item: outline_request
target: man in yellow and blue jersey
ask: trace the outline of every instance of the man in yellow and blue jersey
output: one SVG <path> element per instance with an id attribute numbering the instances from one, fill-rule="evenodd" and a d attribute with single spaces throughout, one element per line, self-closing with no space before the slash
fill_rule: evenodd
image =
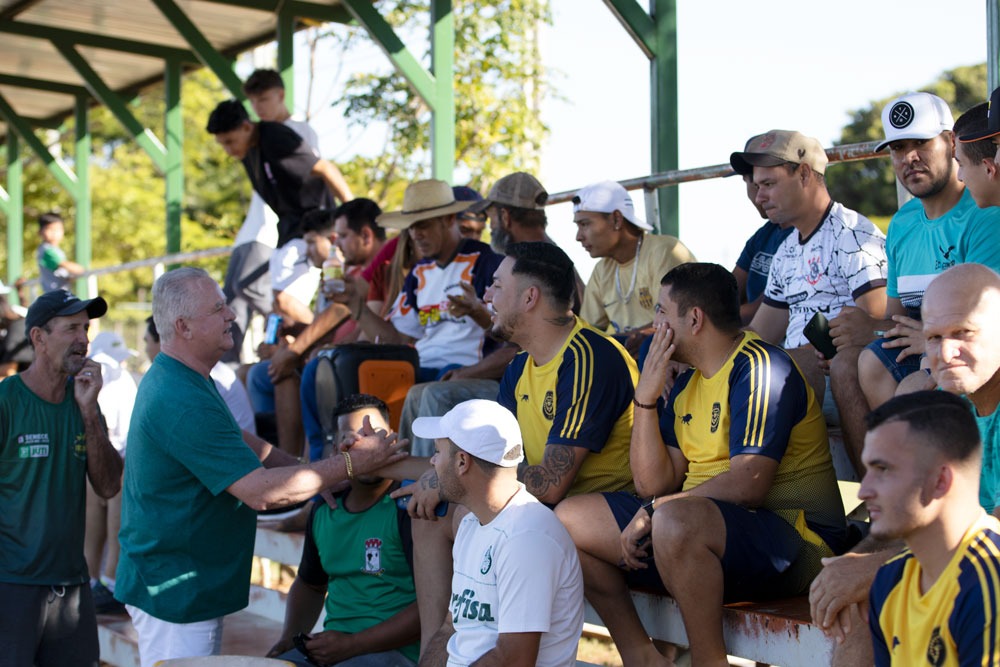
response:
<path id="1" fill-rule="evenodd" d="M 820 559 L 845 549 L 845 519 L 828 448 L 825 424 L 813 391 L 786 352 L 741 329 L 737 284 L 732 274 L 717 264 L 688 263 L 672 269 L 661 281 L 653 339 L 634 397 L 635 416 L 629 457 L 638 495 L 622 493 L 593 494 L 569 499 L 556 509 L 579 549 L 588 599 L 604 620 L 626 664 L 669 664 L 656 651 L 639 620 L 626 587 L 634 584 L 669 591 L 681 609 L 695 664 L 727 665 L 722 630 L 722 601 L 802 594 L 821 567 Z M 661 397 L 671 359 L 692 365 L 674 384 L 665 403 Z"/>
<path id="2" fill-rule="evenodd" d="M 520 475 L 528 490 L 544 503 L 554 505 L 570 494 L 633 489 L 628 455 L 633 416 L 634 383 L 638 376 L 636 365 L 621 345 L 572 314 L 574 280 L 573 263 L 556 245 L 538 242 L 511 244 L 485 295 L 493 310 L 493 336 L 519 344 L 523 351 L 513 359 L 501 380 L 498 401 L 516 415 L 524 439 L 526 464 Z"/>
<path id="3" fill-rule="evenodd" d="M 894 398 L 868 415 L 863 460 L 867 470 L 858 497 L 866 502 L 871 520 L 871 533 L 881 539 L 902 539 L 908 548 L 880 568 L 870 591 L 869 619 L 876 667 L 926 664 L 941 667 L 964 665 L 1000 665 L 999 626 L 996 621 L 1000 586 L 1000 523 L 980 506 L 978 496 L 982 450 L 979 429 L 966 401 L 945 391 L 924 391 Z"/>

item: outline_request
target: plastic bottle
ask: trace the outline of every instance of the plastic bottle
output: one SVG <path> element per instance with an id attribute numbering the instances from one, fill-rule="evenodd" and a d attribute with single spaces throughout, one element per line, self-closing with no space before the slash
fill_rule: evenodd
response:
<path id="1" fill-rule="evenodd" d="M 339 250 L 336 246 L 331 246 L 328 258 L 322 263 L 322 270 L 323 288 L 325 292 L 332 293 L 344 292 L 345 288 L 343 262 L 340 255 Z"/>

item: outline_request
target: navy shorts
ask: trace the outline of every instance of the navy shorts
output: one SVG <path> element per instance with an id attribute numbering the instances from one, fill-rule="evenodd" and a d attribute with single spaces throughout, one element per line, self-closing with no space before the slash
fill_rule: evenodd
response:
<path id="1" fill-rule="evenodd" d="M 890 373 L 898 384 L 904 378 L 920 369 L 922 355 L 911 355 L 899 362 L 895 360 L 902 348 L 883 348 L 881 344 L 893 339 L 887 338 L 879 338 L 865 347 L 872 351 Z"/>
<path id="2" fill-rule="evenodd" d="M 724 600 L 729 601 L 766 598 L 787 595 L 786 591 L 775 585 L 777 578 L 791 567 L 802 551 L 805 541 L 792 526 L 773 512 L 763 509 L 750 509 L 731 503 L 710 499 L 719 508 L 726 526 L 726 541 L 722 564 L 724 575 Z M 643 503 L 643 499 L 625 492 L 603 493 L 622 531 L 629 524 Z M 644 570 L 626 572 L 626 580 L 630 587 L 647 588 L 656 591 L 665 591 L 652 556 L 647 561 L 649 567 Z"/>

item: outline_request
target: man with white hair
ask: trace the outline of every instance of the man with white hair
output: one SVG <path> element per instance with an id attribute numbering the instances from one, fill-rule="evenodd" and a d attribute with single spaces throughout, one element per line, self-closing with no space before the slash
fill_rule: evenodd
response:
<path id="1" fill-rule="evenodd" d="M 153 286 L 153 314 L 162 345 L 139 389 L 130 430 L 120 538 L 121 553 L 117 575 L 116 598 L 125 603 L 138 635 L 141 665 L 150 667 L 161 660 L 217 654 L 221 648 L 222 617 L 247 606 L 257 510 L 285 506 L 306 500 L 329 486 L 405 457 L 394 437 L 380 431 L 359 440 L 350 451 L 307 465 L 238 427 L 210 377 L 210 370 L 233 345 L 231 329 L 235 316 L 218 284 L 202 269 L 180 268 L 162 275 Z"/>
<path id="2" fill-rule="evenodd" d="M 413 423 L 414 433 L 435 441 L 435 454 L 431 461 L 437 472 L 442 500 L 461 504 L 466 511 L 456 511 L 453 520 L 458 526 L 453 551 L 454 569 L 450 607 L 444 623 L 425 650 L 420 665 L 430 667 L 451 664 L 573 666 L 583 622 L 583 587 L 579 562 L 573 542 L 552 511 L 543 505 L 517 480 L 517 466 L 523 459 L 523 444 L 517 418 L 497 402 L 477 399 L 459 404 L 442 417 L 420 417 Z"/>

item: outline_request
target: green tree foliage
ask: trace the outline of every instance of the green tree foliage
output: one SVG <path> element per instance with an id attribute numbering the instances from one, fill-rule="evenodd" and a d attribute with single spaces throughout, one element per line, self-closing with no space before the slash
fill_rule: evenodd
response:
<path id="1" fill-rule="evenodd" d="M 165 183 L 149 156 L 134 142 L 117 119 L 104 107 L 94 106 L 88 115 L 92 136 L 90 173 L 92 196 L 92 267 L 112 266 L 139 259 L 162 255 L 166 253 L 165 208 Z M 229 245 L 241 223 L 251 190 L 242 167 L 224 154 L 204 128 L 208 112 L 228 94 L 207 70 L 198 70 L 185 75 L 182 90 L 185 149 L 185 192 L 182 219 L 182 247 L 185 251 Z M 35 224 L 39 215 L 52 209 L 60 212 L 66 220 L 67 235 L 62 245 L 69 257 L 75 258 L 75 206 L 71 197 L 63 190 L 37 157 L 25 148 L 25 194 L 24 275 L 30 278 L 38 275 L 34 254 L 40 241 Z M 113 305 L 131 302 L 152 285 L 153 275 L 151 268 L 99 278 L 99 291 Z M 131 114 L 163 140 L 165 103 L 162 84 L 146 89 L 129 102 Z M 70 119 L 61 129 L 53 150 L 60 151 L 72 169 L 79 169 L 69 158 L 73 156 L 74 121 Z M 203 266 L 221 279 L 226 259 L 207 260 Z M 7 240 L 3 238 L 0 252 L 5 253 Z"/>
<path id="2" fill-rule="evenodd" d="M 827 183 L 834 199 L 842 202 L 868 216 L 891 216 L 897 209 L 895 177 L 890 161 L 886 157 L 836 165 L 827 172 Z M 957 68 L 943 73 L 937 80 L 919 90 L 936 94 L 948 102 L 956 118 L 972 106 L 986 100 L 987 90 L 986 65 L 982 64 Z M 907 91 L 898 91 L 882 99 L 873 101 L 868 107 L 851 112 L 851 121 L 843 130 L 838 145 L 881 140 L 884 136 L 881 119 L 881 109 L 891 100 Z"/>
<path id="3" fill-rule="evenodd" d="M 539 24 L 551 22 L 548 0 L 498 0 L 489 4 L 473 0 L 456 0 L 453 4 L 455 31 L 455 61 L 456 167 L 459 173 L 470 173 L 470 185 L 481 190 L 512 170 L 538 171 L 542 143 L 549 130 L 539 116 L 541 101 L 551 90 L 541 61 L 537 32 Z M 351 126 L 367 127 L 376 122 L 389 128 L 384 148 L 375 156 L 360 156 L 339 165 L 357 195 L 363 193 L 389 209 L 399 206 L 406 182 L 429 176 L 430 110 L 399 73 L 388 69 L 383 73 L 356 74 L 348 80 L 343 97 L 335 105 L 342 109 Z M 428 33 L 429 0 L 399 0 L 391 6 L 387 1 L 375 3 L 400 35 Z M 360 40 L 370 39 L 361 28 L 337 25 L 320 38 L 346 51 Z M 421 63 L 430 63 L 429 48 L 425 46 Z"/>

